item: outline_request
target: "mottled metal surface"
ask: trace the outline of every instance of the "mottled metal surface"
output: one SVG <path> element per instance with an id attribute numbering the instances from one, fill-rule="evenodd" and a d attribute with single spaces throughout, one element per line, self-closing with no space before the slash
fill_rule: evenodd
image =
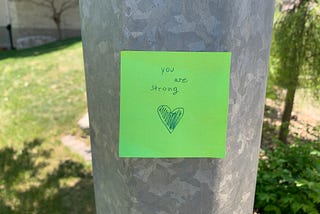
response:
<path id="1" fill-rule="evenodd" d="M 112 213 L 127 214 L 203 214 L 212 213 L 227 214 L 252 213 L 257 167 L 264 103 L 268 60 L 273 14 L 273 0 L 81 0 L 82 29 L 92 144 L 94 177 L 97 212 L 101 214 Z M 119 99 L 119 54 L 121 50 L 220 51 L 231 51 L 233 55 L 231 68 L 229 118 L 227 138 L 227 155 L 225 159 L 119 159 L 118 154 Z"/>

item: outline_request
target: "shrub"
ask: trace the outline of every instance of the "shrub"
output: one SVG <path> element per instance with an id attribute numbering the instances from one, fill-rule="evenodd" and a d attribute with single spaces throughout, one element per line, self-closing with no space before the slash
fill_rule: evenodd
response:
<path id="1" fill-rule="evenodd" d="M 259 167 L 256 190 L 255 203 L 255 208 L 261 213 L 283 213 L 287 214 L 292 213 L 301 213 L 316 214 L 320 213 L 320 144 L 315 142 L 296 142 L 295 144 L 289 145 L 278 142 L 273 149 L 262 150 L 260 156 Z"/>

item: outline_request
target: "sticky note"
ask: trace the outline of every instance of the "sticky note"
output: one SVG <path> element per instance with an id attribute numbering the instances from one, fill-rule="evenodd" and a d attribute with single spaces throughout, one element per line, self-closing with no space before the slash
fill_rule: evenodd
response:
<path id="1" fill-rule="evenodd" d="M 134 51 L 121 51 L 120 70 L 120 119 L 119 142 L 119 157 L 152 158 L 224 158 L 226 153 L 226 135 L 228 116 L 229 84 L 231 56 L 231 52 L 180 52 Z"/>

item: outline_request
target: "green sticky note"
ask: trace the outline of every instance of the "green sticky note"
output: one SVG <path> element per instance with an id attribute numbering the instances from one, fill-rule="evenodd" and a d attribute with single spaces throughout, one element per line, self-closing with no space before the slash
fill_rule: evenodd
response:
<path id="1" fill-rule="evenodd" d="M 183 157 L 224 158 L 226 151 L 226 135 L 228 115 L 229 85 L 231 52 L 166 52 L 144 51 L 121 51 L 120 108 L 119 157 L 161 158 L 178 158 Z"/>

